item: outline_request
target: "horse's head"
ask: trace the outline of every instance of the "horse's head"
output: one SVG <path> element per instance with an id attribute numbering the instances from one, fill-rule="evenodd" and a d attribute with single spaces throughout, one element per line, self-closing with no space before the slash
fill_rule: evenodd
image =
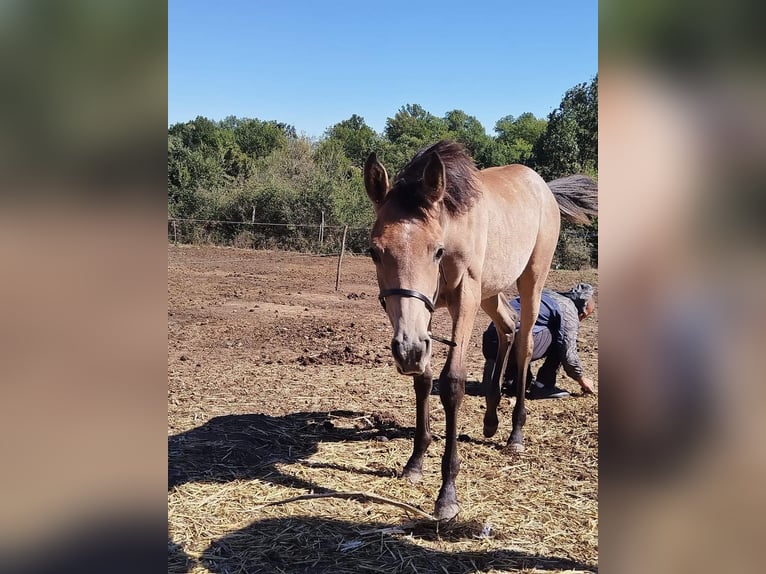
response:
<path id="1" fill-rule="evenodd" d="M 423 159 L 423 168 L 418 177 L 398 178 L 391 187 L 386 170 L 373 152 L 365 162 L 364 181 L 367 193 L 374 206 L 376 219 L 372 229 L 369 253 L 375 264 L 380 292 L 380 299 L 393 327 L 391 347 L 398 371 L 403 374 L 421 375 L 429 365 L 431 353 L 430 323 L 437 297 L 440 278 L 440 262 L 444 254 L 443 231 L 440 221 L 441 205 L 445 190 L 445 168 L 438 154 L 433 152 Z"/>

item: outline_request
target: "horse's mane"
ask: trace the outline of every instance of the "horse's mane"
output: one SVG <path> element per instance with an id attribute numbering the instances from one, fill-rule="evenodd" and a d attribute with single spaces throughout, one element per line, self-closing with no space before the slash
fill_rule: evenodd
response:
<path id="1" fill-rule="evenodd" d="M 450 216 L 457 216 L 469 210 L 481 192 L 478 183 L 478 171 L 472 158 L 461 144 L 452 140 L 441 140 L 436 143 L 417 152 L 413 159 L 400 170 L 395 178 L 387 199 L 393 199 L 410 210 L 422 213 L 427 209 L 428 205 L 421 192 L 423 171 L 432 152 L 437 153 L 445 167 L 446 179 L 446 187 L 443 203 Z"/>

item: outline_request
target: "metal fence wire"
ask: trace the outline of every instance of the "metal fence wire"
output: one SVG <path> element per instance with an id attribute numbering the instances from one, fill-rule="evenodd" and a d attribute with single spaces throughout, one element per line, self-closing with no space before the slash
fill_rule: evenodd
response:
<path id="1" fill-rule="evenodd" d="M 275 249 L 327 255 L 338 254 L 341 248 L 345 226 L 336 226 L 316 224 L 226 221 L 195 219 L 168 218 L 168 241 L 172 243 L 206 245 L 220 245 L 251 249 Z M 596 267 L 598 262 L 597 232 L 590 227 L 564 224 L 562 228 L 552 266 L 556 269 L 579 269 Z M 370 227 L 348 227 L 346 234 L 345 251 L 358 254 L 366 253 L 369 246 Z"/>

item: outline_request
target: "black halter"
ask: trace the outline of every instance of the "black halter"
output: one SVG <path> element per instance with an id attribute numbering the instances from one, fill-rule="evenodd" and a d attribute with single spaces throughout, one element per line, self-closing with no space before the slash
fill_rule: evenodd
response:
<path id="1" fill-rule="evenodd" d="M 399 288 L 392 289 L 384 290 L 379 293 L 379 300 L 385 311 L 386 307 L 386 303 L 385 298 L 388 296 L 395 295 L 414 298 L 421 300 L 426 306 L 430 313 L 434 314 L 435 308 L 435 304 L 429 297 L 415 290 Z"/>
<path id="2" fill-rule="evenodd" d="M 418 291 L 410 289 L 400 288 L 389 289 L 380 291 L 378 298 L 384 310 L 386 310 L 386 303 L 385 298 L 389 296 L 397 296 L 415 298 L 423 302 L 433 317 L 435 309 L 435 304 L 438 298 L 440 280 L 443 278 L 443 272 L 440 265 L 439 269 L 440 273 L 439 282 L 433 299 Z M 429 324 L 429 335 L 431 339 L 447 345 L 454 348 L 457 344 L 452 340 L 433 335 L 430 330 L 430 321 Z"/>

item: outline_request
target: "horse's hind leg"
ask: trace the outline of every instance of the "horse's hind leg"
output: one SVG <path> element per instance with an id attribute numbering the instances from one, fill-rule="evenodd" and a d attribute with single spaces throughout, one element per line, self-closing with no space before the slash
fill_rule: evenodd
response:
<path id="1" fill-rule="evenodd" d="M 422 478 L 422 461 L 425 453 L 432 440 L 429 418 L 429 398 L 432 388 L 432 372 L 429 365 L 422 375 L 414 377 L 414 386 L 416 397 L 416 428 L 413 452 L 403 470 L 402 478 L 408 478 L 413 484 Z"/>
<path id="2" fill-rule="evenodd" d="M 485 437 L 492 437 L 496 433 L 498 426 L 497 408 L 500 401 L 502 376 L 505 371 L 514 336 L 516 319 L 515 314 L 504 300 L 504 295 L 501 293 L 481 301 L 481 308 L 487 313 L 494 323 L 498 336 L 498 349 L 495 362 L 495 366 L 489 386 L 486 390 L 486 403 L 487 407 L 484 418 L 483 432 Z"/>
<path id="3" fill-rule="evenodd" d="M 537 319 L 541 302 L 541 293 L 548 274 L 555 244 L 555 237 L 554 242 L 545 249 L 538 251 L 533 257 L 517 281 L 520 296 L 521 312 L 520 328 L 516 340 L 517 353 L 516 400 L 512 416 L 513 427 L 508 442 L 508 448 L 513 452 L 520 452 L 524 451 L 523 440 L 523 429 L 526 419 L 525 397 L 526 377 L 533 351 L 532 329 Z"/>

